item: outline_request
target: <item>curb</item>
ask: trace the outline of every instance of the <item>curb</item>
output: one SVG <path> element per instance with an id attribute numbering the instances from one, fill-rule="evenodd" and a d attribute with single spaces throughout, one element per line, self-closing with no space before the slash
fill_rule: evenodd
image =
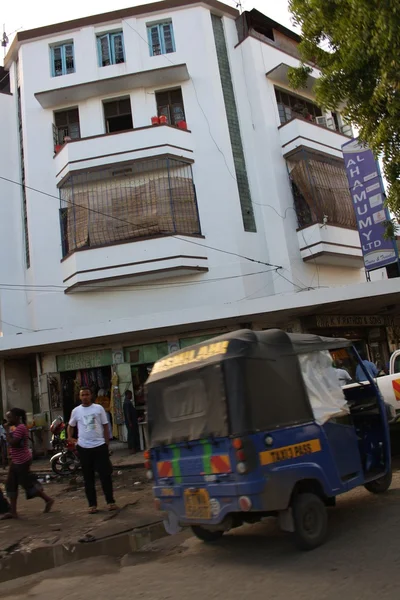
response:
<path id="1" fill-rule="evenodd" d="M 51 569 L 81 560 L 98 556 L 121 556 L 140 550 L 145 546 L 168 535 L 162 522 L 158 521 L 150 525 L 135 529 L 126 533 L 88 543 L 58 544 L 60 545 L 39 547 L 30 552 L 16 552 L 0 561 L 0 583 Z"/>

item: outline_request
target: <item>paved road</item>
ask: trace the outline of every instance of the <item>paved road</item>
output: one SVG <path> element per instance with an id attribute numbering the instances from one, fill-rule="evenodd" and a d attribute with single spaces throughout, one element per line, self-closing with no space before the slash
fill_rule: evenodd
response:
<path id="1" fill-rule="evenodd" d="M 396 473 L 392 490 L 386 496 L 373 496 L 362 489 L 343 497 L 336 508 L 330 511 L 330 537 L 326 545 L 310 553 L 301 553 L 294 549 L 289 535 L 281 533 L 272 521 L 239 529 L 227 535 L 217 545 L 207 546 L 187 534 L 161 540 L 142 552 L 118 560 L 105 557 L 74 564 L 53 571 L 3 584 L 0 590 L 0 599 L 19 600 L 24 598 L 47 600 L 127 600 L 131 598 L 145 600 L 210 600 L 214 599 L 245 600 L 341 600 L 398 599 L 400 595 L 400 474 Z"/>

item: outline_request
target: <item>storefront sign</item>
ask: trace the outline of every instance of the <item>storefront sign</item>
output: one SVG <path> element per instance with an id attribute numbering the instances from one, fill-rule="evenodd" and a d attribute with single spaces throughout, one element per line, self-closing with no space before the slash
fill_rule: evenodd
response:
<path id="1" fill-rule="evenodd" d="M 57 356 L 57 369 L 59 372 L 95 368 L 111 365 L 113 360 L 111 348 L 106 350 L 101 350 L 89 352 L 76 353 L 69 355 L 65 355 Z"/>
<path id="2" fill-rule="evenodd" d="M 219 355 L 223 355 L 227 353 L 229 341 L 222 341 L 212 344 L 205 345 L 193 350 L 188 350 L 163 359 L 157 362 L 153 367 L 152 374 L 163 372 L 175 368 L 201 362 Z"/>
<path id="3" fill-rule="evenodd" d="M 348 316 L 340 315 L 332 316 L 322 315 L 320 316 L 316 316 L 316 321 L 317 327 L 322 328 L 352 327 L 376 327 L 385 326 L 385 318 L 381 316 L 362 315 L 358 316 Z"/>
<path id="4" fill-rule="evenodd" d="M 392 240 L 384 239 L 385 223 L 390 217 L 388 210 L 384 205 L 385 199 L 385 194 L 379 168 L 371 150 L 356 139 L 354 139 L 342 146 L 342 151 L 344 156 L 345 166 L 356 217 L 364 260 L 365 267 L 368 271 L 384 267 L 399 260 L 396 243 Z"/>

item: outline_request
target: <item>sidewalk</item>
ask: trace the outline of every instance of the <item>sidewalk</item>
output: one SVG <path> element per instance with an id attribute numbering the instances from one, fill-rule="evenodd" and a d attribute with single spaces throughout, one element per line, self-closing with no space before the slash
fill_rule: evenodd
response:
<path id="1" fill-rule="evenodd" d="M 54 509 L 48 514 L 42 514 L 43 503 L 40 499 L 26 500 L 21 491 L 18 502 L 19 520 L 0 521 L 0 559 L 14 552 L 30 552 L 35 548 L 60 544 L 66 545 L 80 542 L 84 543 L 114 536 L 138 527 L 142 527 L 160 521 L 160 515 L 153 507 L 152 484 L 147 481 L 145 470 L 137 465 L 132 468 L 125 468 L 119 471 L 115 468 L 113 477 L 116 501 L 121 510 L 115 513 L 108 513 L 101 490 L 97 485 L 99 508 L 99 514 L 89 515 L 81 475 L 69 480 L 45 484 L 45 492 L 55 499 Z M 4 484 L 7 472 L 0 470 L 0 485 Z"/>

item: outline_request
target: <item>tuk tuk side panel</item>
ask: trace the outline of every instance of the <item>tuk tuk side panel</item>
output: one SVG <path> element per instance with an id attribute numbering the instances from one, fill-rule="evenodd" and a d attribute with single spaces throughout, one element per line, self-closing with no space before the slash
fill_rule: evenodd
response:
<path id="1" fill-rule="evenodd" d="M 253 512 L 270 512 L 284 510 L 289 506 L 292 493 L 297 483 L 305 480 L 317 482 L 325 496 L 330 497 L 347 491 L 347 487 L 340 479 L 324 429 L 313 423 L 311 424 L 276 431 L 259 433 L 248 436 L 248 440 L 253 446 L 257 456 L 257 466 L 243 476 L 235 471 L 237 463 L 230 438 L 215 441 L 211 456 L 204 455 L 205 442 L 192 444 L 191 450 L 183 444 L 168 448 L 154 449 L 155 496 L 161 500 L 161 510 L 174 512 L 182 526 L 196 523 L 220 524 L 228 514 L 240 512 L 239 499 L 243 496 L 250 498 Z M 191 489 L 207 492 L 212 510 L 208 519 L 188 519 L 185 513 L 185 490 Z M 201 471 L 205 459 L 209 465 L 216 456 L 221 467 L 220 473 Z M 227 457 L 230 463 L 230 471 L 222 472 Z M 179 461 L 174 464 L 172 458 L 179 448 Z M 265 441 L 265 437 L 272 437 L 273 443 L 267 447 Z M 187 468 L 191 462 L 191 473 Z M 169 464 L 168 469 L 164 467 L 165 463 Z"/>
<path id="2" fill-rule="evenodd" d="M 325 497 L 333 497 L 346 491 L 347 487 L 341 479 L 330 445 L 323 428 L 315 423 L 311 423 L 299 427 L 289 428 L 256 436 L 260 461 L 261 474 L 265 484 L 262 496 L 262 511 L 276 511 L 286 509 L 289 505 L 293 491 L 298 483 L 304 481 L 317 483 Z M 272 438 L 273 444 L 266 446 L 265 442 L 266 438 Z"/>

